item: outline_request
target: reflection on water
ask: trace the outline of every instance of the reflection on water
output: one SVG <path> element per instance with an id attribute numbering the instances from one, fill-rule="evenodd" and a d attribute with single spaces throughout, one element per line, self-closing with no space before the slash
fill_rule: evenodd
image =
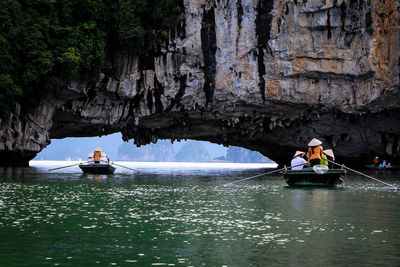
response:
<path id="1" fill-rule="evenodd" d="M 47 173 L 54 163 L 39 163 L 30 168 L 0 168 L 0 265 L 80 265 L 126 265 L 130 263 L 147 266 L 155 265 L 174 266 L 220 266 L 311 265 L 315 266 L 378 265 L 396 265 L 400 260 L 400 193 L 360 177 L 352 176 L 347 177 L 345 184 L 337 189 L 297 189 L 286 187 L 283 178 L 276 176 L 247 181 L 228 188 L 222 186 L 225 182 L 266 171 L 261 169 L 196 166 L 127 166 L 144 171 L 139 173 L 118 169 L 114 175 L 83 175 L 78 168 Z M 387 174 L 369 172 L 379 178 L 399 186 L 400 172 Z M 57 166 L 69 165 L 62 162 Z"/>

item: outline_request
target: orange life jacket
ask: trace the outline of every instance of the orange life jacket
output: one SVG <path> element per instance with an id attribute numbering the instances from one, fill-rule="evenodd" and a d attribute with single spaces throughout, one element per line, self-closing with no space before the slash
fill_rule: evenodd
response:
<path id="1" fill-rule="evenodd" d="M 100 151 L 95 151 L 94 154 L 93 159 L 94 157 L 94 161 L 100 161 L 101 153 Z"/>

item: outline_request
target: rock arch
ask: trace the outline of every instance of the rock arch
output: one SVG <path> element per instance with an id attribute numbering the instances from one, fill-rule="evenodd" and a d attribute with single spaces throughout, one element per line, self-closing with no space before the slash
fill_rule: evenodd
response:
<path id="1" fill-rule="evenodd" d="M 186 0 L 185 4 L 185 25 L 181 35 L 173 35 L 150 64 L 141 64 L 139 57 L 122 52 L 114 59 L 115 73 L 111 75 L 101 74 L 96 86 L 90 86 L 84 81 L 74 81 L 64 85 L 44 99 L 34 114 L 23 117 L 17 113 L 1 123 L 0 162 L 4 165 L 24 165 L 49 143 L 51 138 L 61 138 L 69 136 L 95 136 L 121 131 L 125 139 L 134 138 L 137 145 L 146 144 L 160 138 L 204 140 L 227 145 L 236 145 L 259 151 L 280 164 L 286 163 L 296 149 L 303 148 L 311 137 L 321 138 L 326 146 L 334 149 L 339 160 L 358 163 L 367 161 L 375 154 L 400 160 L 399 35 L 398 27 L 393 27 L 399 17 L 396 0 L 391 4 L 373 0 L 370 7 L 363 1 L 336 1 L 323 3 L 319 1 L 276 1 L 261 0 L 257 3 L 243 0 L 210 2 L 205 0 Z M 373 32 L 365 30 L 365 18 L 368 11 L 372 15 L 373 25 L 377 25 Z M 387 15 L 390 8 L 393 12 L 383 18 L 374 15 L 382 11 Z"/>

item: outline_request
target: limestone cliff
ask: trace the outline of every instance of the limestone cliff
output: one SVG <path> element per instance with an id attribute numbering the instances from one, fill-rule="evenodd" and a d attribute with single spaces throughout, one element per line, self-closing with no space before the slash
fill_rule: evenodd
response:
<path id="1" fill-rule="evenodd" d="M 89 88 L 85 82 L 75 81 L 61 87 L 45 100 L 34 115 L 22 119 L 16 114 L 0 128 L 0 155 L 2 164 L 23 164 L 49 143 L 49 138 L 62 138 L 68 136 L 92 136 L 121 131 L 125 139 L 134 138 L 137 145 L 153 142 L 160 138 L 184 139 L 188 138 L 246 147 L 260 152 L 280 163 L 287 163 L 296 149 L 303 149 L 311 137 L 323 139 L 325 147 L 333 148 L 338 159 L 356 163 L 368 160 L 375 154 L 396 160 L 400 160 L 400 143 L 399 40 L 400 2 L 393 0 L 258 0 L 215 1 L 205 0 L 184 0 L 184 24 L 170 33 L 170 38 L 152 62 L 145 62 L 124 51 L 114 61 L 117 68 L 113 76 L 100 75 L 96 88 Z"/>

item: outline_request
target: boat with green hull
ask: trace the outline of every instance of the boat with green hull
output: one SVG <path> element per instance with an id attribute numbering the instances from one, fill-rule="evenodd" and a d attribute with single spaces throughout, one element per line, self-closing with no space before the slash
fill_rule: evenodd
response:
<path id="1" fill-rule="evenodd" d="M 88 164 L 80 164 L 79 166 L 84 173 L 93 174 L 113 174 L 116 169 L 116 168 L 111 165 L 112 164 L 94 163 L 90 163 Z"/>
<path id="2" fill-rule="evenodd" d="M 334 187 L 343 183 L 345 175 L 348 172 L 344 169 L 330 169 L 323 172 L 325 173 L 320 173 L 316 172 L 313 168 L 305 168 L 300 170 L 285 170 L 281 172 L 286 182 L 289 186 L 302 187 Z"/>

